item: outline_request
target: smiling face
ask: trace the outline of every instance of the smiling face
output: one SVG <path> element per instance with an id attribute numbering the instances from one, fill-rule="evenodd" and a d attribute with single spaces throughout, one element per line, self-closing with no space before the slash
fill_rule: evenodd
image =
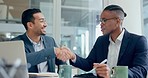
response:
<path id="1" fill-rule="evenodd" d="M 44 15 L 41 13 L 35 13 L 34 15 L 33 13 L 34 20 L 35 21 L 31 22 L 30 31 L 36 35 L 38 36 L 46 34 L 46 32 L 45 28 L 47 27 L 47 23 L 46 23 Z"/>
<path id="2" fill-rule="evenodd" d="M 111 33 L 109 34 L 117 33 L 121 33 L 119 32 L 121 28 L 121 20 L 117 14 L 115 13 L 117 12 L 106 10 L 104 10 L 101 14 L 101 18 L 100 16 L 101 20 L 100 18 L 101 24 L 100 23 L 101 27 L 101 30 L 103 34 L 108 34 Z"/>

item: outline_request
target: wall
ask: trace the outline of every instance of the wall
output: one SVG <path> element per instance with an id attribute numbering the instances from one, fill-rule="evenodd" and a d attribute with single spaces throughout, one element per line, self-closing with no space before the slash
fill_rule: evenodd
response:
<path id="1" fill-rule="evenodd" d="M 142 12 L 142 0 L 133 0 L 135 1 L 131 0 L 106 0 L 108 1 L 104 1 L 104 6 L 108 5 L 109 4 L 117 4 L 121 6 L 127 14 L 127 16 L 124 21 L 123 27 L 124 27 L 129 31 L 137 34 L 141 34 L 139 35 L 143 34 L 143 27 Z"/>

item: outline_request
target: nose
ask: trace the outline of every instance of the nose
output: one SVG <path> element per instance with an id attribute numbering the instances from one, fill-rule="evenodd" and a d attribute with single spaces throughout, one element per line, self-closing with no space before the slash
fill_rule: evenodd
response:
<path id="1" fill-rule="evenodd" d="M 47 27 L 47 22 L 45 20 L 44 25 L 44 27 Z"/>
<path id="2" fill-rule="evenodd" d="M 102 22 L 100 22 L 101 29 L 103 26 L 104 28 L 104 23 Z"/>
<path id="3" fill-rule="evenodd" d="M 100 23 L 101 28 L 104 24 L 103 22 L 100 22 Z"/>

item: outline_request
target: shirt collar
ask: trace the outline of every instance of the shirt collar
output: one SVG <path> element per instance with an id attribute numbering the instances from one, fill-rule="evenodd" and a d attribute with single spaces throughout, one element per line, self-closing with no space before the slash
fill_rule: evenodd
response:
<path id="1" fill-rule="evenodd" d="M 125 29 L 123 29 L 121 33 L 117 38 L 115 41 L 115 42 L 118 41 L 122 41 L 124 35 Z M 110 43 L 111 42 L 113 42 L 111 38 L 111 35 L 109 38 Z"/>
<path id="2" fill-rule="evenodd" d="M 29 39 L 32 44 L 36 45 L 36 44 L 40 45 L 41 43 L 42 41 L 43 43 L 42 35 L 40 40 L 39 43 L 37 43 L 32 40 L 31 41 L 31 37 L 30 39 L 27 33 L 26 34 L 27 38 Z"/>

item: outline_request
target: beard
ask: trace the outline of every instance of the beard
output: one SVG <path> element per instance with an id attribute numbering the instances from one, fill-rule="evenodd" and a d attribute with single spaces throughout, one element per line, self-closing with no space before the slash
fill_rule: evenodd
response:
<path id="1" fill-rule="evenodd" d="M 46 31 L 45 30 L 41 30 L 40 33 L 40 35 L 45 35 L 46 33 Z"/>
<path id="2" fill-rule="evenodd" d="M 47 35 L 44 33 L 40 34 L 43 35 Z"/>
<path id="3" fill-rule="evenodd" d="M 46 32 L 41 32 L 40 36 L 41 35 L 46 35 Z"/>

